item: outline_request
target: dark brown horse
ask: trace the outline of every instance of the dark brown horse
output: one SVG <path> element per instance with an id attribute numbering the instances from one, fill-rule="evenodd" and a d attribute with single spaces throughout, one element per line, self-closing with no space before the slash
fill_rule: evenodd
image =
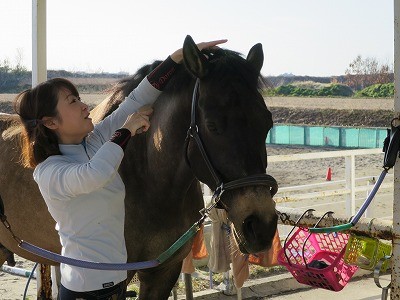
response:
<path id="1" fill-rule="evenodd" d="M 219 49 L 200 52 L 189 35 L 184 42 L 184 61 L 155 103 L 150 129 L 147 133 L 136 136 L 129 143 L 120 171 L 126 187 L 126 213 L 125 234 L 129 262 L 145 261 L 156 258 L 179 238 L 201 216 L 199 212 L 204 206 L 199 180 L 216 189 L 222 182 L 227 186 L 233 182 L 235 187 L 224 192 L 221 196 L 221 205 L 227 210 L 228 216 L 235 226 L 235 235 L 242 252 L 253 253 L 269 248 L 277 227 L 277 217 L 272 197 L 277 188 L 273 182 L 264 179 L 267 163 L 265 140 L 272 123 L 272 118 L 259 91 L 260 72 L 263 62 L 262 46 L 258 43 L 249 51 L 247 59 L 232 51 Z M 46 206 L 32 177 L 32 170 L 24 169 L 19 165 L 19 155 L 18 140 L 20 136 L 20 124 L 16 115 L 1 115 L 0 120 L 1 137 L 0 144 L 0 194 L 4 203 L 4 211 L 13 230 L 18 237 L 31 243 L 55 252 L 60 252 L 59 238 L 54 228 L 55 224 L 48 212 Z M 181 270 L 182 261 L 188 253 L 191 245 L 187 243 L 175 254 L 159 267 L 138 271 L 140 282 L 140 297 L 144 299 L 166 299 L 178 278 Z M 94 120 L 99 121 L 111 112 L 124 98 L 159 62 L 142 67 L 134 76 L 117 84 L 109 97 L 96 107 L 91 113 Z M 0 226 L 0 242 L 6 249 L 30 260 L 48 264 L 54 263 L 21 250 L 4 226 Z M 0 256 L 0 266 L 5 260 L 7 255 Z M 195 91 L 195 82 L 198 77 L 200 85 Z M 196 95 L 192 110 L 192 94 Z M 198 141 L 193 137 L 198 132 Z"/>

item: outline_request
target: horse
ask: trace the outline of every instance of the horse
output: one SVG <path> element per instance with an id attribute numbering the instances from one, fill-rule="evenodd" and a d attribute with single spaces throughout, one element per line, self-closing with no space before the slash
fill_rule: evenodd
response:
<path id="1" fill-rule="evenodd" d="M 276 180 L 266 174 L 267 158 L 265 143 L 268 132 L 273 125 L 272 117 L 259 90 L 262 84 L 260 72 L 264 58 L 261 44 L 253 45 L 246 58 L 236 51 L 219 48 L 199 50 L 191 37 L 187 36 L 183 44 L 184 63 L 177 66 L 175 73 L 154 104 L 150 131 L 133 137 L 128 144 L 119 171 L 126 187 L 125 212 L 125 236 L 129 262 L 138 262 L 154 259 L 173 244 L 193 224 L 200 218 L 204 203 L 200 182 L 205 183 L 218 194 L 214 204 L 225 209 L 229 219 L 234 225 L 234 234 L 242 253 L 257 253 L 269 248 L 277 228 L 277 215 L 273 198 L 277 188 Z M 3 212 L 17 237 L 38 246 L 57 253 L 61 250 L 55 225 L 32 177 L 32 170 L 21 167 L 19 145 L 22 129 L 18 115 L 3 113 L 0 117 L 0 191 Z M 167 299 L 180 274 L 183 260 L 192 248 L 190 240 L 158 267 L 128 272 L 128 281 L 137 271 L 140 282 L 140 299 Z M 91 111 L 93 121 L 98 122 L 113 111 L 147 74 L 161 62 L 155 62 L 144 66 L 132 76 L 118 82 L 110 91 L 110 95 Z M 31 261 L 53 265 L 57 263 L 22 250 L 5 226 L 0 226 L 0 242 L 6 250 L 0 253 L 0 266 L 12 252 Z"/>

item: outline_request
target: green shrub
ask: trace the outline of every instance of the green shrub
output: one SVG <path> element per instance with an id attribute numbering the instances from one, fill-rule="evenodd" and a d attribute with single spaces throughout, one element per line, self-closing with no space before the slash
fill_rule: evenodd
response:
<path id="1" fill-rule="evenodd" d="M 307 85 L 295 84 L 284 85 L 276 88 L 265 91 L 265 95 L 272 96 L 286 96 L 309 97 L 350 97 L 354 94 L 351 88 L 345 85 L 340 84 L 320 85 L 312 85 L 308 83 Z"/>
<path id="2" fill-rule="evenodd" d="M 340 97 L 338 96 L 345 97 L 351 97 L 353 94 L 353 92 L 351 88 L 345 85 L 339 84 L 331 84 L 331 85 L 320 90 L 318 94 L 316 95 L 320 96 L 333 97 L 333 96 Z"/>
<path id="3" fill-rule="evenodd" d="M 283 85 L 285 86 L 281 86 L 275 89 L 276 94 L 278 95 L 282 95 L 287 96 L 292 95 L 293 91 L 296 88 L 292 85 Z"/>
<path id="4" fill-rule="evenodd" d="M 357 92 L 355 96 L 356 97 L 364 97 L 381 98 L 394 97 L 394 83 L 388 83 L 386 84 L 376 84 L 363 89 L 363 90 Z"/>

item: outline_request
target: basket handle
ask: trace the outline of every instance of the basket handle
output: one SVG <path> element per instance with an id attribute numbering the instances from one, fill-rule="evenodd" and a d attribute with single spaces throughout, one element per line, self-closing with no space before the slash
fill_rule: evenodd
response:
<path id="1" fill-rule="evenodd" d="M 287 235 L 285 239 L 284 246 L 283 245 L 284 250 L 284 254 L 289 264 L 290 266 L 291 264 L 290 260 L 286 252 L 286 247 L 287 241 L 289 237 L 297 226 L 301 220 L 305 215 L 310 213 L 316 210 L 314 209 L 308 209 L 301 215 L 295 223 L 291 230 L 290 231 Z"/>
<path id="2" fill-rule="evenodd" d="M 304 256 L 306 242 L 307 242 L 312 233 L 313 232 L 309 232 L 308 236 L 307 237 L 304 241 L 302 249 L 302 253 L 303 261 L 306 267 L 307 268 L 308 268 L 308 264 L 305 258 L 305 254 Z M 314 226 L 314 228 L 316 228 L 326 215 L 334 214 L 334 212 L 332 211 L 328 211 L 320 218 Z"/>
<path id="3" fill-rule="evenodd" d="M 374 272 L 374 281 L 377 286 L 378 287 L 382 289 L 387 291 L 390 287 L 391 285 L 391 281 L 387 286 L 383 287 L 380 282 L 381 269 L 384 262 L 385 264 L 386 260 L 391 260 L 392 256 L 393 255 L 385 255 L 385 256 L 381 258 L 375 267 Z"/>

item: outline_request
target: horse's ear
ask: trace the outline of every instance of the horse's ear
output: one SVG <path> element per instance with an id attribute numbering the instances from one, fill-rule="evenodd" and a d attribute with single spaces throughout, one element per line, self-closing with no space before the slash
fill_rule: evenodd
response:
<path id="1" fill-rule="evenodd" d="M 195 77 L 202 78 L 206 76 L 208 71 L 208 61 L 204 55 L 200 51 L 190 35 L 187 35 L 184 42 L 183 47 L 183 56 L 186 67 Z"/>
<path id="2" fill-rule="evenodd" d="M 250 50 L 247 57 L 247 61 L 254 66 L 254 67 L 258 73 L 260 72 L 263 65 L 264 56 L 263 52 L 262 45 L 263 44 L 259 43 L 255 45 L 254 45 Z"/>

